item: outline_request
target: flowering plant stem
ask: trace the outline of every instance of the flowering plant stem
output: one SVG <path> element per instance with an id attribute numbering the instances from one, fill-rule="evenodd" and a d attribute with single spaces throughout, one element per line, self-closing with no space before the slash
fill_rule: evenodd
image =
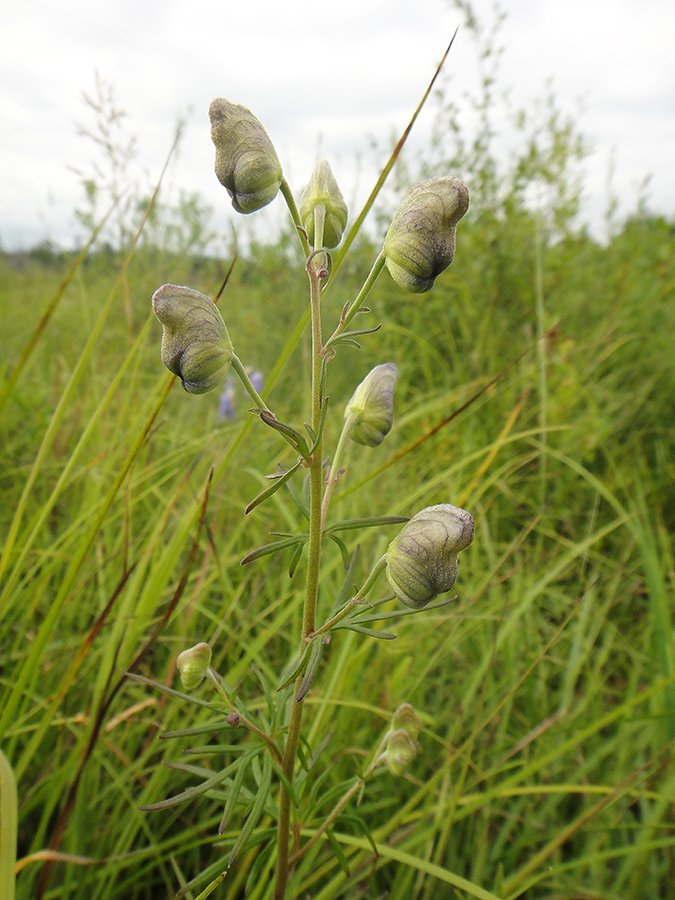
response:
<path id="1" fill-rule="evenodd" d="M 311 323 L 312 333 L 312 369 L 311 416 L 312 428 L 317 438 L 315 451 L 307 462 L 310 478 L 309 528 L 308 559 L 303 613 L 302 648 L 306 638 L 314 632 L 318 591 L 322 531 L 323 527 L 322 510 L 323 475 L 323 440 L 320 433 L 321 405 L 326 400 L 321 395 L 322 355 L 322 341 L 320 299 L 321 280 L 328 274 L 322 264 L 325 260 L 325 254 L 319 251 L 308 257 L 307 266 L 310 288 Z M 276 878 L 274 900 L 281 900 L 285 897 L 288 873 L 290 826 L 290 795 L 283 782 L 280 788 L 279 815 L 277 833 L 278 841 Z M 302 718 L 302 702 L 293 702 L 283 763 L 283 772 L 288 782 L 292 786 Z M 295 688 L 299 689 L 303 677 L 299 677 Z"/>

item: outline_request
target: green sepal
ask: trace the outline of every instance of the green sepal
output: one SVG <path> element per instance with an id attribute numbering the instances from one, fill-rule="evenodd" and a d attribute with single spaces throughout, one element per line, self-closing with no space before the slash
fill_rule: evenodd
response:
<path id="1" fill-rule="evenodd" d="M 240 562 L 242 566 L 268 555 L 276 553 L 300 543 L 304 544 L 308 539 L 308 535 L 305 534 L 291 537 L 265 545 L 255 549 L 245 556 Z"/>
<path id="2" fill-rule="evenodd" d="M 301 459 L 294 466 L 287 470 L 282 469 L 280 473 L 276 473 L 264 477 L 268 479 L 274 479 L 273 483 L 249 503 L 245 510 L 245 514 L 247 514 L 264 502 L 285 484 L 290 480 L 301 464 Z"/>
<path id="3" fill-rule="evenodd" d="M 360 528 L 405 523 L 409 521 L 409 517 L 393 516 L 380 516 L 376 517 L 367 517 L 343 520 L 332 525 L 325 529 L 324 533 L 328 535 L 338 531 L 352 530 Z"/>

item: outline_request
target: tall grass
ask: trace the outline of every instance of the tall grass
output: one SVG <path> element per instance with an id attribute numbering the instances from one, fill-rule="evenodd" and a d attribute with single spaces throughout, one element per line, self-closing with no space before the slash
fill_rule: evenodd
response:
<path id="1" fill-rule="evenodd" d="M 396 641 L 384 643 L 347 635 L 332 643 L 321 678 L 306 698 L 304 836 L 311 836 L 339 798 L 335 787 L 359 771 L 400 702 L 411 701 L 422 717 L 421 752 L 405 778 L 376 777 L 357 805 L 346 806 L 293 870 L 290 896 L 318 900 L 357 898 L 652 898 L 672 895 L 675 707 L 672 621 L 673 417 L 674 223 L 640 214 L 626 221 L 603 247 L 569 219 L 537 240 L 539 221 L 520 193 L 505 190 L 478 207 L 460 235 L 457 259 L 433 293 L 411 299 L 384 281 L 368 300 L 383 329 L 360 350 L 346 350 L 336 396 L 383 358 L 397 360 L 401 373 L 394 429 L 378 457 L 353 447 L 359 476 L 341 484 L 334 500 L 344 518 L 369 510 L 406 515 L 442 496 L 475 512 L 477 539 L 463 555 L 458 602 L 408 626 L 403 618 Z M 157 326 L 149 320 L 149 297 L 161 278 L 215 292 L 226 263 L 135 248 L 112 268 L 107 254 L 0 259 L 5 361 L 1 451 L 3 553 L 0 565 L 0 740 L 18 784 L 17 898 L 136 899 L 184 894 L 192 898 L 223 870 L 235 833 L 216 836 L 228 785 L 182 807 L 145 814 L 138 808 L 186 789 L 195 774 L 209 774 L 215 746 L 231 738 L 212 734 L 212 716 L 197 698 L 191 707 L 124 678 L 131 667 L 171 687 L 177 651 L 201 639 L 215 647 L 214 666 L 248 698 L 287 655 L 301 616 L 285 559 L 239 567 L 263 531 L 297 530 L 300 517 L 290 494 L 278 491 L 272 504 L 242 515 L 273 461 L 292 463 L 242 411 L 235 421 L 219 421 L 211 394 L 186 405 L 157 367 Z M 303 288 L 287 265 L 288 243 L 283 240 L 238 260 L 223 299 L 239 353 L 269 375 L 280 358 L 272 399 L 301 416 L 308 400 L 294 388 L 309 359 L 302 341 L 286 361 L 283 336 L 304 316 Z M 270 897 L 274 860 L 265 850 L 273 825 L 265 810 L 241 857 L 213 895 L 224 898 Z M 324 299 L 336 314 L 365 276 L 372 248 L 363 237 Z M 339 592 L 344 572 L 337 548 L 320 585 L 324 598 Z M 201 752 L 181 736 L 159 740 L 159 734 L 204 725 Z M 273 314 L 279 323 L 261 344 L 255 323 Z M 7 781 L 2 771 L 2 838 L 7 834 Z M 334 411 L 326 430 L 336 437 L 341 413 Z"/>

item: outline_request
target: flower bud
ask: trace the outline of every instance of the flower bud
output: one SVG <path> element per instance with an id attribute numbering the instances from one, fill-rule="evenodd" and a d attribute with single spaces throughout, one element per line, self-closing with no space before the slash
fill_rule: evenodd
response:
<path id="1" fill-rule="evenodd" d="M 469 207 L 469 193 L 465 184 L 455 177 L 433 179 L 413 186 L 405 197 L 394 216 L 384 241 L 387 268 L 395 282 L 406 291 L 413 293 L 422 293 L 430 290 L 436 277 L 450 265 L 455 255 L 456 225 Z"/>
<path id="2" fill-rule="evenodd" d="M 164 364 L 171 372 L 181 378 L 183 387 L 188 392 L 198 394 L 208 392 L 224 381 L 231 364 L 233 348 L 228 332 L 218 308 L 209 298 L 197 291 L 187 287 L 165 284 L 156 291 L 152 298 L 153 309 L 163 328 L 161 356 Z"/>
<path id="3" fill-rule="evenodd" d="M 211 661 L 212 653 L 210 646 L 205 643 L 198 643 L 197 645 L 180 653 L 177 658 L 176 665 L 180 673 L 181 682 L 184 689 L 188 691 L 193 691 L 200 685 L 205 678 Z"/>
<path id="4" fill-rule="evenodd" d="M 392 719 L 391 730 L 398 730 L 402 729 L 406 731 L 413 742 L 417 741 L 422 725 L 422 721 L 416 713 L 413 707 L 410 703 L 403 703 L 397 708 Z"/>
<path id="5" fill-rule="evenodd" d="M 357 388 L 345 409 L 345 419 L 352 417 L 355 421 L 351 436 L 355 442 L 371 447 L 379 446 L 389 432 L 393 423 L 393 396 L 398 377 L 398 369 L 395 363 L 387 363 L 375 366 Z"/>
<path id="6" fill-rule="evenodd" d="M 248 214 L 264 207 L 276 197 L 282 178 L 282 169 L 271 140 L 259 120 L 246 108 L 218 97 L 210 105 L 211 136 L 216 148 L 215 171 L 219 181 L 225 186 L 232 199 L 232 205 L 237 212 Z"/>
<path id="7" fill-rule="evenodd" d="M 315 208 L 321 204 L 324 206 L 325 212 L 323 239 L 323 246 L 327 248 L 334 248 L 339 244 L 347 222 L 348 214 L 347 206 L 344 200 L 330 166 L 326 160 L 320 160 L 315 167 L 309 182 L 302 196 L 299 211 L 302 224 L 307 234 L 310 243 L 314 247 L 315 227 Z"/>
<path id="8" fill-rule="evenodd" d="M 387 767 L 392 775 L 400 776 L 408 769 L 416 754 L 417 748 L 415 743 L 405 729 L 399 729 L 388 733 L 385 748 L 380 758 Z"/>
<path id="9" fill-rule="evenodd" d="M 422 510 L 407 523 L 388 547 L 386 555 L 386 572 L 387 578 L 398 599 L 406 606 L 417 609 L 423 607 L 441 594 L 450 591 L 456 579 L 458 554 L 472 543 L 474 532 L 474 519 L 467 511 L 447 504 L 440 504 Z"/>

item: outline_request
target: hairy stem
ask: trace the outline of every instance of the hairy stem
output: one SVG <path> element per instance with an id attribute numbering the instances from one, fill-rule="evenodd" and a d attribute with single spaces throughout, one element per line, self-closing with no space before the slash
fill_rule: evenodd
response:
<path id="1" fill-rule="evenodd" d="M 314 631 L 317 605 L 322 531 L 322 518 L 321 514 L 323 485 L 322 468 L 323 439 L 319 436 L 321 413 L 322 336 L 321 332 L 320 293 L 321 278 L 325 276 L 320 252 L 311 255 L 307 264 L 307 271 L 309 276 L 312 332 L 312 428 L 318 437 L 315 451 L 308 463 L 310 474 L 310 513 L 307 572 L 303 613 L 302 646 L 306 637 Z M 291 800 L 287 788 L 282 783 L 279 804 L 279 814 L 277 835 L 278 849 L 274 900 L 284 900 L 289 872 L 290 810 Z M 283 773 L 292 786 L 302 718 L 302 702 L 293 702 L 283 763 Z M 300 677 L 296 689 L 300 687 Z"/>
<path id="2" fill-rule="evenodd" d="M 374 263 L 368 276 L 359 293 L 341 319 L 339 324 L 331 336 L 326 343 L 325 347 L 328 348 L 344 330 L 361 308 L 371 290 L 384 267 L 386 259 L 384 251 L 381 251 Z"/>

